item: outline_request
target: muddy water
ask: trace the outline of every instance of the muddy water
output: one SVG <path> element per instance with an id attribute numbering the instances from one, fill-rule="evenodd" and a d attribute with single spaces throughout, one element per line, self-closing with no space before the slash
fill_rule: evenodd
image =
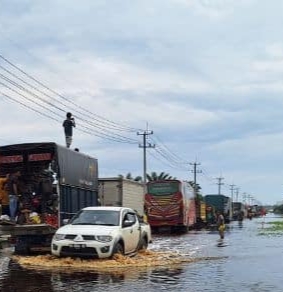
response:
<path id="1" fill-rule="evenodd" d="M 72 261 L 71 259 L 57 260 L 49 256 L 42 256 L 27 258 L 14 257 L 9 249 L 4 250 L 0 256 L 0 291 L 18 292 L 51 291 L 151 291 L 214 291 L 220 292 L 247 291 L 262 291 L 283 292 L 283 274 L 282 270 L 283 254 L 283 234 L 277 232 L 273 234 L 261 232 L 267 228 L 270 221 L 278 221 L 283 219 L 269 214 L 265 219 L 259 218 L 251 220 L 246 220 L 240 225 L 236 222 L 231 223 L 226 232 L 224 242 L 220 241 L 216 231 L 192 231 L 184 235 L 163 235 L 155 236 L 148 252 L 140 254 L 133 259 L 119 257 L 112 261 Z"/>

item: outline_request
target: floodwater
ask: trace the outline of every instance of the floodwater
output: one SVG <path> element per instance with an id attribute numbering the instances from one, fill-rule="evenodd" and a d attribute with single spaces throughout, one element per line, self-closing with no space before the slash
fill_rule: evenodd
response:
<path id="1" fill-rule="evenodd" d="M 79 268 L 64 267 L 60 269 L 56 268 L 40 266 L 34 267 L 21 266 L 13 257 L 10 251 L 5 248 L 0 255 L 0 291 L 17 292 L 81 291 L 85 292 L 96 291 L 141 291 L 145 292 L 170 291 L 192 291 L 235 292 L 255 291 L 265 292 L 269 291 L 276 292 L 283 291 L 282 265 L 283 261 L 283 233 L 270 234 L 264 232 L 269 225 L 268 222 L 279 221 L 283 219 L 272 214 L 268 214 L 265 218 L 245 219 L 242 224 L 233 221 L 227 228 L 224 241 L 220 241 L 217 231 L 192 231 L 183 235 L 155 235 L 148 256 L 154 257 L 156 252 L 159 260 L 162 256 L 168 260 L 158 262 L 154 260 L 147 265 L 139 265 L 138 261 L 145 261 L 139 256 L 131 266 L 116 265 L 115 269 L 100 269 L 86 270 Z M 170 263 L 169 258 L 175 258 Z M 96 261 L 98 267 L 100 262 Z"/>

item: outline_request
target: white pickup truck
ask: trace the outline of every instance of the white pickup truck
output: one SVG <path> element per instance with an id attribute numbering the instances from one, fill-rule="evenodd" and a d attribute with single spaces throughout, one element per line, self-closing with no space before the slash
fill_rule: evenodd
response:
<path id="1" fill-rule="evenodd" d="M 51 245 L 51 250 L 52 254 L 59 257 L 64 256 L 92 257 L 97 258 L 109 258 L 118 253 L 125 255 L 135 254 L 139 249 L 146 249 L 148 245 L 152 240 L 150 226 L 146 223 L 140 222 L 139 218 L 134 210 L 124 207 L 86 207 L 81 210 L 65 225 L 59 228 L 53 237 Z"/>

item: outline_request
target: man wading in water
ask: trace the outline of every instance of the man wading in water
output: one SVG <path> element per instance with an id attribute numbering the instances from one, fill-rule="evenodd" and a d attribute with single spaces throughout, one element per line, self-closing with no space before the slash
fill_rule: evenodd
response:
<path id="1" fill-rule="evenodd" d="M 224 239 L 225 223 L 224 217 L 220 212 L 219 210 L 217 213 L 217 227 L 219 232 L 220 238 L 220 239 Z"/>

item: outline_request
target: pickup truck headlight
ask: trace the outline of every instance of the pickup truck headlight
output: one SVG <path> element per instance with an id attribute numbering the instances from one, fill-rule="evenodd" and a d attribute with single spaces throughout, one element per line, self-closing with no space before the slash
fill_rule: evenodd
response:
<path id="1" fill-rule="evenodd" d="M 65 239 L 65 234 L 55 234 L 54 236 L 54 240 L 59 241 Z"/>
<path id="2" fill-rule="evenodd" d="M 96 236 L 96 240 L 100 242 L 108 242 L 112 241 L 113 237 L 112 239 L 112 236 L 100 235 L 101 236 Z"/>

